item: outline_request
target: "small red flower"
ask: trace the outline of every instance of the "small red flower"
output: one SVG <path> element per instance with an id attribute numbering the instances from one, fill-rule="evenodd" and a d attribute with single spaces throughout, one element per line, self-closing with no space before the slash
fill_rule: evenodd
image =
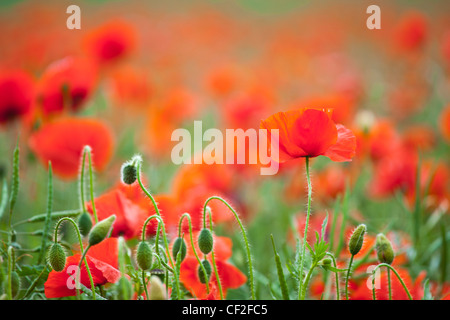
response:
<path id="1" fill-rule="evenodd" d="M 118 268 L 118 242 L 117 238 L 109 238 L 96 245 L 91 247 L 86 256 L 87 261 L 93 280 L 95 286 L 103 285 L 107 283 L 114 283 L 120 279 L 121 274 Z M 49 274 L 48 278 L 44 285 L 45 291 L 46 298 L 56 298 L 72 296 L 76 296 L 76 290 L 74 286 L 75 282 L 75 275 L 73 269 L 77 268 L 80 261 L 81 255 L 78 253 L 67 258 L 65 267 L 63 271 L 59 272 L 52 270 Z M 80 282 L 88 288 L 91 288 L 90 280 L 84 263 L 82 263 L 80 274 Z"/>
<path id="2" fill-rule="evenodd" d="M 113 144 L 113 138 L 111 130 L 102 122 L 94 119 L 70 118 L 61 118 L 53 122 L 45 124 L 38 130 L 31 135 L 29 139 L 29 145 L 31 149 L 46 167 L 51 160 L 54 173 L 62 178 L 73 178 L 77 176 L 80 165 L 80 160 L 83 149 L 88 144 L 92 149 L 93 164 L 97 170 L 102 171 L 109 161 L 112 154 Z"/>
<path id="3" fill-rule="evenodd" d="M 3 124 L 27 114 L 31 111 L 34 95 L 34 86 L 33 81 L 29 75 L 22 71 L 17 70 L 13 71 L 3 72 L 0 76 L 0 124 Z"/>
<path id="4" fill-rule="evenodd" d="M 333 123 L 331 109 L 324 110 L 304 108 L 299 110 L 284 112 L 279 112 L 262 121 L 261 128 L 270 130 L 275 129 L 279 129 L 279 162 L 283 162 L 300 157 L 316 157 L 322 155 L 329 157 L 332 161 L 350 161 L 355 154 L 356 143 L 356 139 L 353 133 L 342 125 Z"/>
<path id="5" fill-rule="evenodd" d="M 38 91 L 38 98 L 44 114 L 48 114 L 56 112 L 69 111 L 78 111 L 86 102 L 93 92 L 97 81 L 97 70 L 96 65 L 85 59 L 68 57 L 51 64 L 44 72 L 39 82 Z"/>
<path id="6" fill-rule="evenodd" d="M 403 16 L 395 28 L 394 37 L 395 42 L 399 49 L 407 51 L 419 49 L 423 47 L 427 39 L 428 29 L 427 23 L 426 19 L 422 13 L 418 12 L 410 12 Z"/>

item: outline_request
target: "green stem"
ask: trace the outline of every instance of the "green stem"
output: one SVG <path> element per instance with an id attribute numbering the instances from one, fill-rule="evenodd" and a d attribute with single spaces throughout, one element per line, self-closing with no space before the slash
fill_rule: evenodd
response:
<path id="1" fill-rule="evenodd" d="M 204 220 L 206 215 L 207 205 L 211 200 L 215 199 L 220 201 L 225 204 L 234 215 L 240 227 L 244 240 L 246 248 L 249 268 L 249 277 L 251 290 L 251 294 L 252 300 L 256 300 L 254 285 L 253 267 L 250 249 L 245 229 L 237 213 L 231 206 L 227 201 L 218 196 L 214 196 L 210 197 L 206 200 L 204 205 L 203 212 Z"/>
<path id="2" fill-rule="evenodd" d="M 391 269 L 387 268 L 387 272 L 388 284 L 389 296 L 389 300 L 392 300 L 392 297 L 391 282 L 390 270 Z"/>
<path id="3" fill-rule="evenodd" d="M 180 219 L 178 232 L 178 236 L 181 237 L 181 234 L 182 220 L 187 217 L 189 226 L 189 231 L 191 246 L 193 250 L 195 256 L 204 274 L 205 279 L 207 279 L 207 273 L 205 268 L 198 255 L 194 244 L 192 227 L 191 218 L 189 214 L 190 213 L 184 213 L 181 217 Z M 210 290 L 208 281 L 206 281 L 206 286 L 207 292 L 209 295 Z"/>
<path id="4" fill-rule="evenodd" d="M 349 262 L 349 266 L 347 272 L 345 286 L 345 292 L 346 300 L 348 300 L 348 283 L 351 271 L 351 267 L 353 262 L 354 256 L 355 255 L 352 255 Z"/>
<path id="5" fill-rule="evenodd" d="M 55 228 L 54 238 L 54 242 L 57 243 L 58 241 L 58 230 L 62 222 L 67 221 L 69 221 L 73 225 L 78 237 L 79 242 L 80 250 L 83 251 L 83 246 L 81 234 L 77 225 L 75 221 L 70 218 L 66 217 L 62 217 L 58 222 Z M 95 287 L 88 263 L 87 264 L 87 259 L 84 257 L 84 261 L 86 269 L 87 272 L 90 280 L 91 287 L 93 294 L 93 299 L 96 300 Z M 78 270 L 80 270 L 81 263 L 82 259 L 80 259 L 80 262 Z M 79 296 L 79 289 L 77 289 L 77 296 Z M 87 249 L 84 253 L 84 256 L 86 255 Z M 80 272 L 82 271 L 77 271 Z"/>
<path id="6" fill-rule="evenodd" d="M 7 293 L 7 298 L 8 300 L 12 300 L 13 299 L 12 294 L 12 275 L 14 264 L 14 253 L 13 248 L 14 247 L 10 246 L 8 248 L 8 274 Z"/>
<path id="7" fill-rule="evenodd" d="M 303 287 L 303 273 L 306 250 L 307 235 L 309 223 L 309 219 L 311 211 L 311 207 L 312 189 L 310 176 L 309 169 L 309 157 L 305 157 L 306 172 L 308 188 L 308 193 L 307 214 L 304 235 L 302 252 L 302 256 L 300 264 L 300 269 L 299 276 L 300 280 L 299 287 L 299 292 L 298 294 L 299 300 L 305 297 L 305 294 L 302 293 Z"/>
<path id="8" fill-rule="evenodd" d="M 317 266 L 317 262 L 314 262 L 311 266 L 311 268 L 310 268 L 303 284 L 303 286 L 301 300 L 305 300 L 306 295 L 306 291 L 310 280 L 313 272 L 316 266 Z"/>
<path id="9" fill-rule="evenodd" d="M 42 237 L 41 248 L 38 258 L 38 264 L 41 264 L 43 258 L 46 250 L 48 235 L 50 229 L 51 215 L 52 210 L 53 194 L 52 166 L 51 163 L 49 160 L 48 169 L 48 196 L 47 211 L 47 215 L 45 221 L 43 233 Z"/>
<path id="10" fill-rule="evenodd" d="M 98 218 L 95 203 L 93 180 L 93 171 L 91 152 L 91 148 L 89 147 L 87 151 L 88 156 L 89 168 L 89 174 L 90 192 L 91 202 L 93 214 L 94 218 L 96 223 L 98 223 Z"/>
<path id="11" fill-rule="evenodd" d="M 339 273 L 337 272 L 335 272 L 336 290 L 336 299 L 339 300 L 340 300 L 340 296 L 339 281 Z M 337 268 L 337 265 L 336 260 L 333 254 L 329 252 L 327 252 L 326 255 L 330 257 L 332 259 L 334 268 Z"/>
<path id="12" fill-rule="evenodd" d="M 145 279 L 145 272 L 146 271 L 142 270 L 142 279 L 144 290 L 146 295 L 146 299 L 149 300 L 149 296 L 147 287 Z"/>
<path id="13" fill-rule="evenodd" d="M 80 182 L 79 180 L 80 186 L 79 185 L 80 191 L 80 203 L 81 211 L 82 213 L 86 211 L 85 200 L 85 192 L 84 188 L 85 176 L 85 164 L 87 149 L 89 148 L 85 147 L 83 150 L 81 165 L 80 178 Z"/>
<path id="14" fill-rule="evenodd" d="M 372 271 L 372 285 L 373 299 L 376 300 L 375 283 L 375 273 L 377 269 L 382 267 L 384 266 L 393 271 L 396 276 L 402 285 L 407 295 L 409 300 L 412 300 L 412 297 L 408 289 L 403 280 L 395 269 L 391 265 L 384 263 L 380 263 L 382 264 L 378 264 Z"/>
<path id="15" fill-rule="evenodd" d="M 211 251 L 211 259 L 213 267 L 215 274 L 218 287 L 221 300 L 225 299 L 224 298 L 223 291 L 220 278 L 218 272 L 217 265 L 215 259 L 214 248 L 214 244 L 213 247 Z M 213 234 L 213 233 L 212 213 L 208 206 L 208 208 L 207 208 L 209 215 L 209 220 L 211 233 Z M 202 266 L 203 268 L 203 264 L 201 264 Z M 207 279 L 207 277 L 204 278 Z"/>

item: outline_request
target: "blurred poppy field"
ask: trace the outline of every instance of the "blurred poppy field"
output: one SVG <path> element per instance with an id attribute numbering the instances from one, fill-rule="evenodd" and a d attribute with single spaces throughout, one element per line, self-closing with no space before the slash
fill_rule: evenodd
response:
<path id="1" fill-rule="evenodd" d="M 0 300 L 6 300 L 167 300 L 203 299 L 326 300 L 450 300 L 450 181 L 450 3 L 446 1 L 379 1 L 381 29 L 367 28 L 369 1 L 173 1 L 79 1 L 81 29 L 67 28 L 69 1 L 7 1 L 0 2 Z M 175 164 L 173 160 L 173 132 L 181 127 L 194 134 L 195 121 L 201 121 L 204 129 L 277 131 L 279 171 L 273 175 L 260 175 L 261 164 Z M 227 146 L 218 152 L 224 155 L 242 150 L 248 160 L 255 151 L 247 145 Z M 202 157 L 202 150 L 192 146 L 192 158 Z"/>

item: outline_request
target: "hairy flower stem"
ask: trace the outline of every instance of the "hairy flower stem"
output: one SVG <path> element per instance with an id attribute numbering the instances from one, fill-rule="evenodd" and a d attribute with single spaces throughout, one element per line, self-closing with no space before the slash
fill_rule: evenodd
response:
<path id="1" fill-rule="evenodd" d="M 407 295 L 409 300 L 412 300 L 412 297 L 408 289 L 403 280 L 395 269 L 390 265 L 386 263 L 380 263 L 382 264 L 378 264 L 372 271 L 372 288 L 373 300 L 376 300 L 375 281 L 375 274 L 378 268 L 380 268 L 384 266 L 389 270 L 392 270 L 402 285 Z"/>
<path id="2" fill-rule="evenodd" d="M 345 292 L 346 300 L 348 300 L 348 283 L 351 271 L 351 267 L 353 262 L 354 256 L 355 255 L 351 255 L 347 272 L 346 277 L 345 288 Z"/>
<path id="3" fill-rule="evenodd" d="M 55 228 L 54 238 L 54 242 L 57 243 L 58 241 L 58 231 L 60 226 L 62 222 L 67 221 L 69 221 L 73 225 L 78 237 L 79 242 L 80 250 L 83 251 L 83 246 L 81 234 L 77 225 L 75 221 L 70 218 L 66 217 L 64 217 L 59 220 Z M 80 272 L 81 261 L 82 262 L 83 260 L 90 280 L 91 288 L 93 295 L 93 300 L 96 300 L 96 297 L 95 288 L 91 272 L 89 266 L 85 257 L 87 250 L 84 253 L 84 259 L 80 259 L 80 262 L 79 267 L 77 272 Z M 79 290 L 77 287 L 77 295 L 79 298 Z"/>
<path id="4" fill-rule="evenodd" d="M 180 219 L 178 231 L 178 237 L 181 237 L 182 222 L 184 218 L 188 219 L 189 229 L 189 231 L 191 246 L 193 250 L 195 256 L 201 268 L 204 275 L 205 279 L 207 279 L 207 273 L 205 268 L 199 257 L 195 248 L 193 237 L 192 225 L 191 218 L 189 214 L 190 213 L 184 213 L 181 217 Z M 210 290 L 208 281 L 205 282 L 206 286 L 207 292 L 209 295 Z"/>
<path id="5" fill-rule="evenodd" d="M 311 183 L 309 168 L 309 157 L 305 157 L 305 163 L 306 173 L 308 188 L 308 193 L 307 214 L 304 235 L 302 252 L 302 256 L 300 264 L 300 268 L 299 277 L 300 279 L 298 296 L 299 300 L 304 300 L 306 295 L 302 292 L 303 290 L 303 273 L 306 250 L 307 235 L 309 223 L 309 219 L 311 211 L 312 186 Z"/>
<path id="6" fill-rule="evenodd" d="M 335 272 L 336 276 L 335 275 L 336 287 L 336 300 L 340 300 L 340 296 L 339 281 L 339 273 L 337 272 Z M 332 259 L 334 268 L 337 268 L 337 265 L 336 260 L 333 254 L 329 252 L 327 252 L 326 255 L 330 257 Z"/>
<path id="7" fill-rule="evenodd" d="M 216 261 L 215 262 L 214 245 L 211 251 L 211 259 L 218 287 L 221 300 L 225 299 L 224 298 L 223 291 L 220 278 L 218 272 Z M 211 233 L 212 235 L 213 233 L 212 213 L 209 207 L 207 207 L 207 209 L 209 217 L 209 221 Z M 206 227 L 206 220 L 204 215 L 204 227 Z M 203 264 L 201 264 L 202 266 L 203 268 Z M 207 279 L 207 278 L 208 277 L 204 278 Z"/>
<path id="8" fill-rule="evenodd" d="M 90 192 L 91 202 L 94 219 L 95 219 L 95 223 L 98 223 L 98 218 L 97 214 L 96 209 L 94 198 L 94 194 L 93 177 L 93 170 L 92 161 L 91 150 L 89 147 L 87 151 L 88 156 L 89 172 L 89 176 Z"/>
<path id="9" fill-rule="evenodd" d="M 309 270 L 307 275 L 303 284 L 301 300 L 304 300 L 306 296 L 306 294 L 307 288 L 313 272 L 316 266 L 317 266 L 317 262 L 316 262 L 312 264 L 310 269 Z"/>
<path id="10" fill-rule="evenodd" d="M 218 196 L 213 196 L 208 198 L 205 202 L 203 210 L 203 215 L 205 218 L 207 208 L 207 204 L 212 200 L 215 199 L 220 201 L 225 204 L 234 215 L 241 229 L 241 230 L 244 240 L 246 248 L 248 261 L 249 271 L 249 278 L 250 284 L 252 301 L 256 299 L 254 286 L 254 282 L 253 267 L 250 249 L 246 232 L 244 227 L 236 211 L 232 208 L 230 204 L 222 198 Z"/>
<path id="11" fill-rule="evenodd" d="M 390 269 L 388 267 L 387 269 L 387 274 L 388 284 L 389 296 L 389 300 L 392 300 L 392 296 L 391 281 Z"/>

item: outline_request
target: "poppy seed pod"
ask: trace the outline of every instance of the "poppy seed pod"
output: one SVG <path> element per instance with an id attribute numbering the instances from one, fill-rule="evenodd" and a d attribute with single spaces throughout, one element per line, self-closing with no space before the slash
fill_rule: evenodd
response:
<path id="1" fill-rule="evenodd" d="M 98 244 L 106 238 L 110 232 L 112 228 L 112 226 L 116 218 L 115 214 L 97 223 L 92 229 L 89 234 L 88 244 L 91 246 Z"/>
<path id="2" fill-rule="evenodd" d="M 66 255 L 64 250 L 62 246 L 58 243 L 54 243 L 50 248 L 49 252 L 48 253 L 48 260 L 51 266 L 56 272 L 60 272 L 63 271 L 66 263 Z"/>
<path id="3" fill-rule="evenodd" d="M 378 260 L 382 263 L 392 264 L 395 255 L 390 241 L 388 240 L 384 234 L 381 233 L 377 235 L 376 240 L 376 245 L 375 245 L 377 253 Z"/>
<path id="4" fill-rule="evenodd" d="M 152 251 L 149 244 L 145 241 L 141 241 L 138 246 L 136 256 L 137 263 L 139 267 L 143 270 L 147 270 L 151 268 L 152 264 L 153 257 L 152 256 Z"/>
<path id="5" fill-rule="evenodd" d="M 349 250 L 352 255 L 354 255 L 358 254 L 362 247 L 364 241 L 364 237 L 366 230 L 366 225 L 362 224 L 360 224 L 353 232 L 350 238 L 349 243 Z"/>
<path id="6" fill-rule="evenodd" d="M 90 216 L 85 210 L 79 217 L 77 222 L 80 232 L 83 236 L 87 236 L 89 233 L 92 227 L 92 221 Z"/>
<path id="7" fill-rule="evenodd" d="M 211 252 L 213 248 L 213 237 L 211 232 L 209 229 L 203 228 L 200 233 L 198 237 L 198 243 L 200 251 L 204 254 L 207 254 Z"/>
<path id="8" fill-rule="evenodd" d="M 136 166 L 132 164 L 127 162 L 128 163 L 123 164 L 121 171 L 121 178 L 122 182 L 128 185 L 130 185 L 134 183 L 137 179 L 137 170 Z"/>
<path id="9" fill-rule="evenodd" d="M 186 243 L 185 242 L 183 238 L 179 237 L 175 240 L 172 250 L 172 255 L 176 261 L 178 253 L 181 249 L 180 257 L 180 261 L 183 261 L 186 255 L 187 251 Z"/>
<path id="10" fill-rule="evenodd" d="M 212 271 L 212 269 L 211 265 L 208 260 L 206 260 L 206 259 L 202 261 L 202 265 L 204 266 L 206 272 L 207 278 L 206 280 L 205 277 L 202 267 L 199 264 L 197 272 L 200 282 L 204 284 L 208 281 L 209 281 Z"/>

